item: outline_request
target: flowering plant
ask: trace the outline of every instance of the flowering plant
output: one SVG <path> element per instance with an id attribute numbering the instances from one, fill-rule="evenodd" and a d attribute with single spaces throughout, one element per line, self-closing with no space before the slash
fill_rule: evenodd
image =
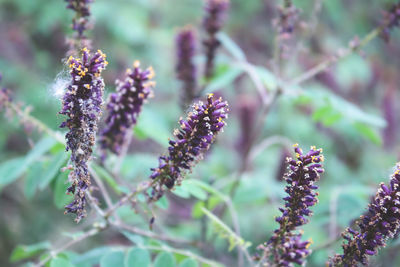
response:
<path id="1" fill-rule="evenodd" d="M 396 165 L 388 182 L 383 183 L 381 178 L 398 158 L 397 71 L 400 66 L 396 56 L 400 10 L 398 1 L 387 7 L 381 3 L 366 4 L 334 2 L 282 0 L 280 4 L 266 1 L 212 0 L 197 1 L 179 0 L 173 3 L 161 1 L 103 1 L 99 0 L 27 1 L 3 0 L 0 4 L 0 32 L 5 42 L 0 42 L 0 110 L 2 114 L 0 142 L 0 195 L 3 218 L 0 222 L 0 266 L 100 266 L 159 267 L 230 266 L 247 267 L 276 266 L 396 266 L 400 264 L 397 253 L 400 218 L 400 164 Z M 352 38 L 346 47 L 333 51 L 335 45 L 354 32 L 363 32 L 371 29 L 365 36 Z M 45 92 L 42 86 L 48 83 L 48 77 L 56 77 Z M 301 150 L 307 145 L 312 145 L 308 151 Z"/>

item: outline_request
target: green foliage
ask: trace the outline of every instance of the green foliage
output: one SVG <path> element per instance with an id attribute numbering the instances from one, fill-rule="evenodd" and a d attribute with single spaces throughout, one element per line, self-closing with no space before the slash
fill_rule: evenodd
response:
<path id="1" fill-rule="evenodd" d="M 163 253 L 158 254 L 154 262 L 154 267 L 176 267 L 175 259 L 173 255 L 171 253 L 165 252 L 161 252 Z"/>
<path id="2" fill-rule="evenodd" d="M 213 214 L 205 208 L 203 206 L 201 209 L 206 216 L 212 221 L 214 228 L 216 232 L 221 238 L 226 239 L 229 241 L 229 248 L 228 250 L 230 251 L 236 247 L 236 246 L 240 246 L 246 248 L 252 245 L 251 244 L 251 243 L 244 240 L 232 231 L 229 227 Z"/>
<path id="3" fill-rule="evenodd" d="M 16 180 L 39 158 L 53 147 L 56 142 L 54 139 L 47 137 L 38 142 L 28 154 L 22 159 L 15 159 L 8 161 L 4 163 L 0 166 L 0 172 L 1 176 L 0 183 L 0 189 Z"/>
<path id="4" fill-rule="evenodd" d="M 45 250 L 49 249 L 52 245 L 48 242 L 40 242 L 40 243 L 29 245 L 20 245 L 15 248 L 12 253 L 10 257 L 10 262 L 14 262 L 30 258 L 39 254 Z"/>
<path id="5" fill-rule="evenodd" d="M 56 257 L 52 259 L 50 263 L 50 267 L 74 267 L 74 266 L 71 262 L 64 258 L 58 257 Z"/>
<path id="6" fill-rule="evenodd" d="M 124 264 L 125 267 L 149 267 L 151 263 L 151 260 L 150 253 L 146 250 L 138 248 L 131 248 L 127 253 Z"/>
<path id="7" fill-rule="evenodd" d="M 124 266 L 124 252 L 122 251 L 111 251 L 101 257 L 100 262 L 100 267 L 109 267 L 120 266 Z"/>
<path id="8" fill-rule="evenodd" d="M 195 260 L 188 258 L 186 259 L 179 264 L 179 267 L 197 267 L 199 266 L 197 262 Z"/>
<path id="9" fill-rule="evenodd" d="M 279 70 L 273 61 L 277 33 L 271 22 L 277 17 L 276 4 L 283 2 L 233 0 L 226 26 L 217 36 L 221 45 L 218 50 L 214 76 L 207 82 L 201 76 L 205 59 L 202 44 L 204 33 L 200 28 L 203 12 L 201 0 L 154 1 L 141 0 L 123 1 L 96 0 L 91 9 L 94 27 L 88 34 L 94 41 L 94 49 L 106 50 L 110 64 L 104 75 L 107 93 L 113 92 L 115 78 L 122 78 L 125 68 L 138 58 L 144 67 L 152 65 L 156 72 L 157 85 L 154 89 L 155 96 L 144 107 L 133 130 L 133 140 L 125 158 L 111 155 L 102 163 L 96 147 L 90 167 L 104 183 L 113 203 L 128 193 L 140 182 L 148 179 L 151 168 L 157 166 L 157 157 L 165 151 L 181 116 L 185 116 L 186 111 L 179 108 L 180 85 L 175 78 L 175 60 L 174 36 L 178 28 L 190 23 L 196 28 L 197 46 L 195 59 L 202 97 L 209 92 L 223 95 L 229 102 L 231 111 L 225 129 L 204 159 L 185 178 L 181 185 L 154 205 L 148 205 L 145 195 L 137 195 L 131 203 L 117 210 L 118 219 L 147 231 L 149 218 L 156 216 L 153 233 L 194 241 L 201 236 L 201 226 L 208 225 L 205 240 L 217 259 L 231 263 L 236 261 L 236 252 L 226 253 L 226 239 L 230 248 L 250 245 L 244 240 L 251 240 L 255 247 L 249 247 L 250 254 L 254 253 L 256 245 L 265 242 L 277 226 L 274 217 L 278 215 L 284 194 L 284 183 L 280 180 L 283 149 L 288 144 L 279 142 L 264 149 L 247 167 L 234 196 L 228 196 L 244 157 L 238 143 L 243 134 L 252 131 L 252 127 L 244 128 L 240 108 L 248 101 L 255 110 L 255 119 L 247 118 L 256 127 L 261 110 L 257 86 L 266 91 L 266 96 L 282 93 L 271 108 L 258 137 L 253 140 L 255 148 L 272 136 L 280 136 L 303 146 L 315 145 L 324 149 L 326 171 L 319 184 L 319 202 L 309 223 L 304 229 L 304 238 L 314 240 L 307 266 L 323 266 L 330 251 L 340 251 L 340 241 L 320 250 L 319 245 L 328 243 L 363 212 L 380 181 L 387 181 L 398 155 L 398 110 L 396 106 L 399 62 L 396 48 L 399 41 L 400 31 L 394 30 L 390 44 L 375 40 L 356 53 L 338 61 L 322 75 L 295 86 L 290 82 L 309 69 L 334 55 L 340 55 L 344 46 L 355 36 L 361 37 L 381 21 L 380 12 L 396 0 L 370 1 L 367 6 L 363 1 L 322 1 L 321 12 L 315 12 L 314 1 L 292 1 L 302 10 L 294 38 L 284 47 Z M 14 262 L 47 257 L 50 244 L 46 242 L 28 246 L 16 245 L 50 239 L 61 245 L 61 238 L 79 238 L 97 219 L 89 218 L 82 224 L 76 225 L 61 215 L 62 209 L 73 197 L 66 194 L 69 170 L 61 173 L 61 168 L 68 165 L 69 155 L 62 144 L 34 129 L 23 131 L 17 118 L 0 119 L 0 212 L 5 215 L 0 225 L 0 266 L 8 266 Z M 65 33 L 70 37 L 73 12 L 66 9 L 63 1 L 0 0 L 0 35 L 4 40 L 0 54 L 0 71 L 3 75 L 2 85 L 11 89 L 14 101 L 33 107 L 32 115 L 56 131 L 62 119 L 57 113 L 62 105 L 60 97 L 54 95 L 54 85 L 69 77 L 61 62 L 65 55 Z M 73 252 L 59 253 L 45 267 L 60 266 L 175 266 L 184 267 L 207 266 L 196 258 L 178 253 L 164 242 L 111 227 L 107 232 L 70 248 Z M 398 266 L 400 258 L 393 256 L 398 242 L 389 243 L 371 265 Z M 393 121 L 387 120 L 387 106 L 381 102 L 392 88 Z M 230 227 L 232 211 L 238 214 L 241 236 L 237 235 Z M 100 208 L 107 210 L 107 206 L 94 182 L 93 195 L 98 198 Z M 394 140 L 388 146 L 385 133 L 395 128 Z M 111 242 L 120 245 L 131 241 L 134 247 L 100 246 Z M 182 250 L 204 252 L 191 244 L 180 246 Z M 211 211 L 219 211 L 226 206 L 225 214 L 218 219 Z M 336 229 L 333 234 L 326 229 Z"/>

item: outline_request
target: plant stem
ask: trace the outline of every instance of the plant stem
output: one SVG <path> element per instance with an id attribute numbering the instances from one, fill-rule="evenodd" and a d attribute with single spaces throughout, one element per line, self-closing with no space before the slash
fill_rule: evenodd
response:
<path id="1" fill-rule="evenodd" d="M 152 182 L 148 181 L 143 181 L 145 182 L 140 183 L 136 188 L 127 195 L 120 199 L 117 203 L 110 207 L 106 213 L 105 214 L 105 218 L 107 218 L 113 214 L 117 209 L 129 201 L 133 198 L 140 193 L 144 192 L 152 186 Z"/>
<path id="2" fill-rule="evenodd" d="M 202 257 L 198 255 L 186 250 L 178 249 L 173 248 L 164 246 L 160 247 L 156 246 L 146 246 L 140 245 L 139 248 L 158 251 L 164 251 L 168 252 L 182 255 L 195 259 L 201 263 L 209 265 L 213 267 L 222 267 L 225 266 L 221 263 L 208 259 Z"/>
<path id="3" fill-rule="evenodd" d="M 167 241 L 172 243 L 181 244 L 188 244 L 197 245 L 197 243 L 189 240 L 179 239 L 173 238 L 169 236 L 164 235 L 155 233 L 150 231 L 148 231 L 132 226 L 123 223 L 119 221 L 117 222 L 113 222 L 109 221 L 111 225 L 118 229 L 119 231 L 124 230 L 147 237 L 160 240 Z"/>
<path id="4" fill-rule="evenodd" d="M 373 30 L 368 34 L 356 45 L 348 48 L 343 52 L 338 55 L 332 57 L 320 63 L 294 79 L 288 83 L 291 85 L 298 85 L 314 77 L 318 74 L 324 71 L 334 64 L 339 60 L 343 59 L 354 53 L 359 51 L 369 43 L 377 37 L 378 37 L 382 29 L 383 28 L 379 27 Z"/>
<path id="5" fill-rule="evenodd" d="M 74 239 L 68 242 L 64 245 L 50 252 L 50 255 L 48 256 L 38 263 L 33 266 L 35 267 L 39 267 L 43 266 L 54 257 L 58 254 L 64 251 L 70 247 L 90 237 L 95 235 L 104 230 L 108 227 L 106 226 L 102 226 L 98 227 L 95 227 Z"/>
<path id="6" fill-rule="evenodd" d="M 63 144 L 65 144 L 65 142 L 64 138 L 60 133 L 53 130 L 36 118 L 29 114 L 29 113 L 30 112 L 21 110 L 19 106 L 16 104 L 12 102 L 8 102 L 7 101 L 6 106 L 16 113 L 21 120 L 31 123 L 34 127 L 36 127 L 38 131 L 44 132 L 55 139 L 57 141 Z"/>

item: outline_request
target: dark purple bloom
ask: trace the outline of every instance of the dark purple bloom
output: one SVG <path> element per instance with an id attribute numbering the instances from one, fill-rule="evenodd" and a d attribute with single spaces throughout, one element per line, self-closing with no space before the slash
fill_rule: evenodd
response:
<path id="1" fill-rule="evenodd" d="M 274 22 L 275 26 L 276 26 L 278 31 L 281 36 L 286 36 L 292 34 L 295 28 L 298 21 L 298 17 L 300 12 L 298 8 L 297 7 L 293 5 L 292 1 L 288 0 L 286 0 L 284 5 L 283 7 L 279 7 L 278 12 L 279 10 L 279 17 Z"/>
<path id="2" fill-rule="evenodd" d="M 220 43 L 217 38 L 216 35 L 221 29 L 223 25 L 226 12 L 229 6 L 229 0 L 206 0 L 205 5 L 205 16 L 203 22 L 203 27 L 207 34 L 207 38 L 202 42 L 205 48 L 206 56 L 205 76 L 208 80 L 213 76 L 214 72 L 214 62 L 217 49 L 220 45 Z"/>
<path id="3" fill-rule="evenodd" d="M 400 23 L 400 2 L 396 4 L 392 5 L 390 9 L 389 10 L 384 12 L 384 16 L 383 21 L 381 25 L 381 36 L 387 43 L 390 39 L 390 33 L 393 28 L 399 27 Z"/>
<path id="4" fill-rule="evenodd" d="M 222 98 L 214 99 L 213 94 L 209 94 L 206 103 L 200 102 L 193 105 L 193 110 L 188 115 L 187 120 L 181 119 L 179 121 L 181 128 L 174 131 L 175 140 L 169 140 L 168 154 L 160 157 L 158 168 L 153 168 L 150 178 L 154 180 L 153 185 L 153 199 L 157 199 L 162 196 L 164 189 L 164 185 L 169 189 L 173 188 L 175 184 L 179 184 L 183 178 L 183 174 L 191 169 L 195 162 L 201 159 L 205 151 L 207 151 L 219 132 L 221 132 L 225 124 L 224 118 L 227 118 L 228 106 L 227 102 L 222 100 Z"/>
<path id="5" fill-rule="evenodd" d="M 108 149 L 117 154 L 120 154 L 122 146 L 125 142 L 126 133 L 135 125 L 143 104 L 148 98 L 152 96 L 152 88 L 156 82 L 150 81 L 154 76 L 154 70 L 150 67 L 145 70 L 140 69 L 140 62 L 136 61 L 132 66 L 135 68 L 126 70 L 126 75 L 124 81 L 117 81 L 116 93 L 111 94 L 107 105 L 108 115 L 105 121 L 106 125 L 101 134 L 100 141 L 102 149 Z"/>
<path id="6" fill-rule="evenodd" d="M 186 108 L 194 99 L 196 95 L 197 80 L 196 79 L 196 67 L 193 61 L 193 58 L 195 54 L 196 46 L 196 40 L 194 30 L 190 27 L 184 27 L 178 34 L 176 38 L 176 47 L 177 61 L 176 68 L 177 78 L 182 81 L 183 85 L 182 100 L 182 106 Z"/>
<path id="7" fill-rule="evenodd" d="M 93 0 L 65 0 L 67 3 L 67 8 L 71 9 L 75 11 L 75 15 L 72 21 L 72 28 L 75 32 L 73 38 L 67 40 L 70 48 L 68 54 L 73 55 L 71 54 L 76 54 L 81 49 L 85 47 L 90 48 L 91 44 L 90 40 L 85 36 L 85 31 L 90 28 L 88 17 L 90 16 L 90 11 L 89 4 L 93 2 Z"/>
<path id="8" fill-rule="evenodd" d="M 398 231 L 400 226 L 400 165 L 397 165 L 395 171 L 390 180 L 389 187 L 381 182 L 380 187 L 371 203 L 369 205 L 368 212 L 360 217 L 356 224 L 358 225 L 359 231 L 349 228 L 348 227 L 342 235 L 345 240 L 343 244 L 343 254 L 334 256 L 328 266 L 355 266 L 359 263 L 367 265 L 368 256 L 376 255 L 379 248 L 385 246 L 388 239 L 393 238 Z"/>
<path id="9" fill-rule="evenodd" d="M 76 222 L 85 216 L 85 191 L 90 185 L 90 177 L 87 164 L 91 157 L 97 131 L 97 124 L 100 116 L 103 99 L 104 82 L 101 76 L 101 73 L 107 65 L 106 56 L 99 50 L 91 56 L 89 51 L 85 47 L 82 51 L 82 58 L 78 59 L 71 56 L 68 60 L 69 68 L 70 66 L 71 81 L 66 90 L 63 100 L 63 105 L 62 110 L 58 113 L 68 116 L 67 120 L 62 123 L 60 127 L 69 129 L 66 138 L 67 143 L 66 149 L 71 151 L 71 158 L 73 169 L 68 176 L 72 184 L 68 189 L 69 193 L 75 194 L 74 202 L 66 206 L 66 213 L 76 213 Z"/>
<path id="10" fill-rule="evenodd" d="M 320 174 L 324 171 L 321 163 L 325 160 L 322 154 L 322 149 L 311 148 L 307 154 L 304 154 L 297 144 L 294 147 L 296 155 L 296 160 L 289 158 L 287 160 L 289 164 L 289 172 L 285 174 L 284 178 L 287 184 L 285 192 L 289 195 L 283 199 L 285 202 L 285 207 L 280 209 L 283 214 L 275 219 L 280 225 L 279 229 L 275 230 L 273 236 L 263 248 L 265 252 L 263 257 L 267 261 L 271 261 L 278 266 L 293 266 L 294 263 L 303 265 L 305 257 L 311 252 L 307 249 L 310 244 L 310 241 L 301 242 L 302 233 L 297 233 L 297 228 L 307 223 L 308 221 L 307 217 L 312 216 L 312 212 L 309 208 L 318 202 L 317 198 L 318 194 L 315 190 L 319 187 L 314 184 L 320 179 Z"/>
<path id="11" fill-rule="evenodd" d="M 1 88 L 0 86 L 0 111 L 4 109 L 8 104 L 11 100 L 10 93 L 6 88 Z M 2 77 L 1 72 L 0 74 L 0 83 L 2 79 Z"/>

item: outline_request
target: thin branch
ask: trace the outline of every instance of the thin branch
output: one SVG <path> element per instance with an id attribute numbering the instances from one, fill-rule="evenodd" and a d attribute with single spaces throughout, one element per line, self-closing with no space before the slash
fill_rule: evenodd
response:
<path id="1" fill-rule="evenodd" d="M 251 152 L 250 150 L 249 160 L 250 162 L 254 160 L 257 156 L 271 146 L 276 144 L 280 144 L 288 148 L 289 148 L 293 145 L 292 144 L 291 140 L 283 136 L 271 136 L 266 138 L 260 143 L 256 146 L 254 148 Z"/>
<path id="2" fill-rule="evenodd" d="M 104 184 L 101 179 L 95 171 L 90 165 L 89 167 L 89 171 L 91 175 L 95 181 L 106 203 L 109 208 L 113 206 L 111 198 Z"/>
<path id="3" fill-rule="evenodd" d="M 43 266 L 49 261 L 60 253 L 64 251 L 70 247 L 84 240 L 97 234 L 107 228 L 107 226 L 102 226 L 104 227 L 100 227 L 94 228 L 77 237 L 77 238 L 72 240 L 68 242 L 64 245 L 50 252 L 50 255 L 48 256 L 38 263 L 33 266 L 35 267 L 39 267 Z"/>
<path id="4" fill-rule="evenodd" d="M 138 247 L 141 248 L 151 250 L 160 251 L 164 251 L 168 252 L 182 255 L 195 259 L 201 263 L 209 265 L 213 267 L 221 267 L 225 266 L 221 263 L 205 258 L 186 250 L 179 249 L 163 246 L 162 247 L 154 246 L 139 245 Z"/>
<path id="5" fill-rule="evenodd" d="M 269 96 L 268 92 L 260 78 L 254 65 L 244 61 L 240 62 L 235 63 L 235 65 L 241 68 L 248 74 L 261 98 L 263 104 L 268 104 L 269 102 Z"/>
<path id="6" fill-rule="evenodd" d="M 16 104 L 12 102 L 6 102 L 6 106 L 15 112 L 22 120 L 30 123 L 40 131 L 46 133 L 57 141 L 63 144 L 65 144 L 65 140 L 61 133 L 53 130 L 39 120 L 33 116 L 29 114 L 29 112 L 21 110 L 19 106 Z"/>
<path id="7" fill-rule="evenodd" d="M 91 205 L 101 217 L 104 217 L 104 212 L 99 206 L 97 202 L 97 199 L 94 198 L 89 191 L 86 191 L 86 194 L 89 200 Z"/>
<path id="8" fill-rule="evenodd" d="M 140 193 L 144 192 L 152 186 L 152 182 L 150 181 L 145 181 L 141 183 L 136 187 L 136 188 L 127 195 L 120 199 L 117 203 L 110 207 L 106 213 L 105 212 L 105 217 L 107 218 L 113 214 L 117 209 L 123 205 L 128 202 L 133 198 Z"/>
<path id="9" fill-rule="evenodd" d="M 343 59 L 354 53 L 360 51 L 364 47 L 371 41 L 378 37 L 382 29 L 381 27 L 378 27 L 365 36 L 358 44 L 349 47 L 344 51 L 338 55 L 330 57 L 329 59 L 320 63 L 299 76 L 295 78 L 288 83 L 291 85 L 298 85 L 314 77 L 318 74 L 324 71 L 334 64 L 339 60 Z"/>
<path id="10" fill-rule="evenodd" d="M 235 239 L 235 245 L 237 245 L 244 254 L 246 258 L 251 265 L 253 265 L 253 261 L 247 249 L 247 248 L 250 244 L 244 240 L 241 236 L 239 236 L 233 231 L 223 222 L 216 216 L 211 212 L 204 207 L 200 208 L 204 214 L 211 220 L 224 230 L 228 234 L 229 240 L 230 243 L 233 237 L 234 241 Z"/>
<path id="11" fill-rule="evenodd" d="M 160 234 L 155 233 L 150 231 L 148 231 L 132 226 L 123 223 L 119 221 L 117 222 L 110 222 L 111 225 L 120 230 L 122 229 L 133 233 L 152 238 L 178 244 L 189 244 L 196 245 L 196 242 L 195 242 L 188 240 L 178 239 L 168 236 Z"/>
<path id="12" fill-rule="evenodd" d="M 124 143 L 121 150 L 120 154 L 118 155 L 117 160 L 112 171 L 113 175 L 118 176 L 119 173 L 123 162 L 123 160 L 127 154 L 129 147 L 132 141 L 133 131 L 131 127 L 130 130 L 129 128 L 125 137 Z"/>

